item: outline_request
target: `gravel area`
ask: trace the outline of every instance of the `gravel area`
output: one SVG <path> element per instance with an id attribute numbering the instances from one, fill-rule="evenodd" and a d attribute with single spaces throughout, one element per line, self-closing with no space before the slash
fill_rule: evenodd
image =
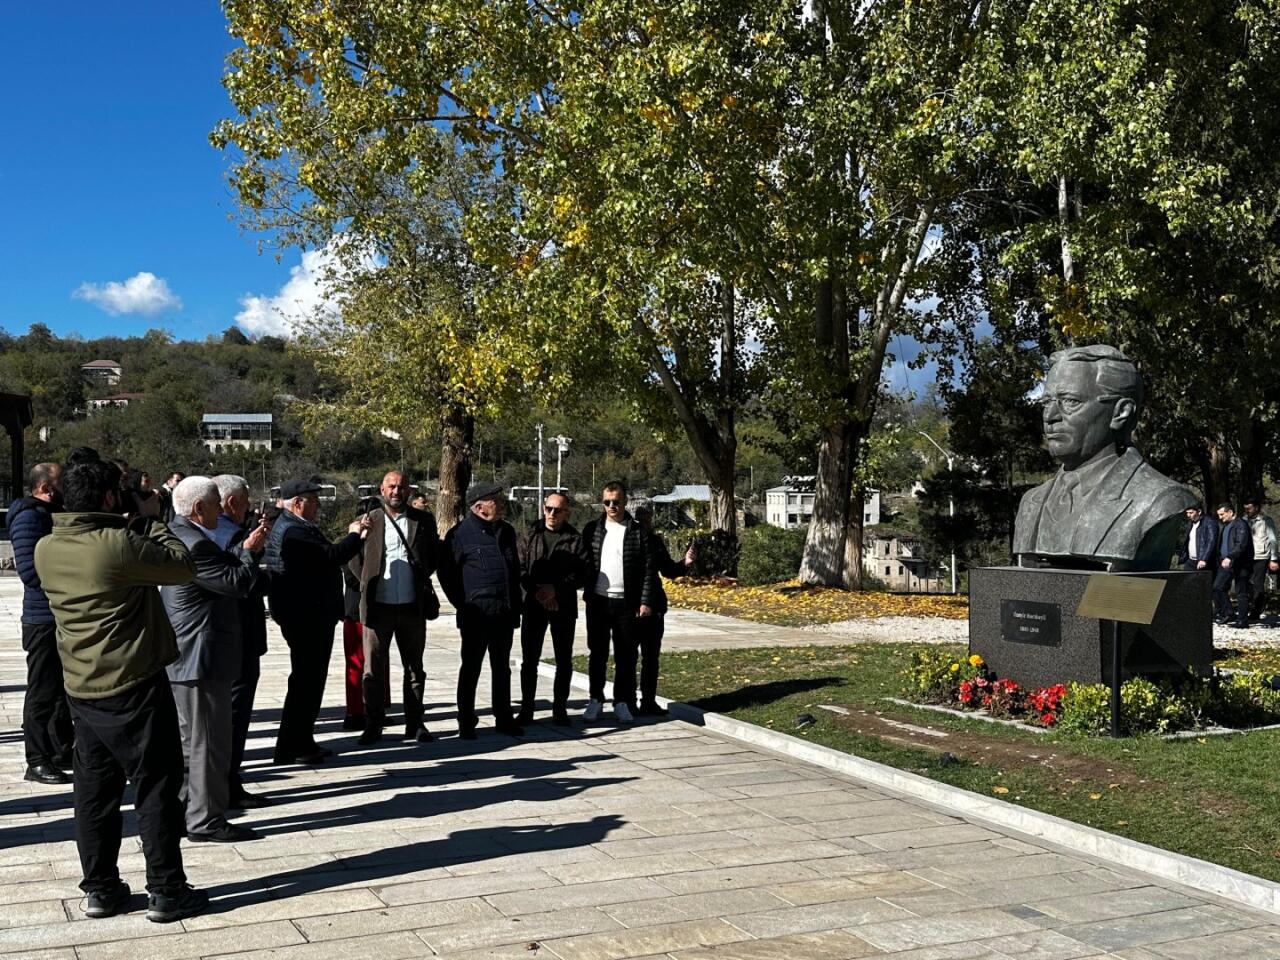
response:
<path id="1" fill-rule="evenodd" d="M 937 617 L 881 617 L 872 619 L 863 618 L 809 626 L 801 628 L 806 632 L 835 635 L 852 642 L 930 642 L 935 643 L 968 642 L 968 621 Z"/>

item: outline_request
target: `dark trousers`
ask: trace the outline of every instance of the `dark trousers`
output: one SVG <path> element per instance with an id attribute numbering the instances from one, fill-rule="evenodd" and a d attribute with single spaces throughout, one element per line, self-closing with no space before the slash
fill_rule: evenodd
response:
<path id="1" fill-rule="evenodd" d="M 553 710 L 564 711 L 569 698 L 576 615 L 549 612 L 536 602 L 525 606 L 521 629 L 521 643 L 522 659 L 520 672 L 522 709 L 532 711 L 536 697 L 539 662 L 541 658 L 546 632 L 550 628 L 555 664 L 555 674 L 553 686 Z"/>
<path id="2" fill-rule="evenodd" d="M 614 659 L 614 679 L 613 702 L 630 704 L 635 700 L 638 628 L 636 611 L 622 598 L 606 598 L 593 594 L 587 596 L 586 607 L 590 698 L 603 702 L 611 640 Z"/>
<path id="3" fill-rule="evenodd" d="M 275 758 L 286 761 L 315 749 L 314 728 L 322 702 L 334 637 L 335 621 L 320 623 L 301 623 L 281 624 L 281 631 L 290 651 L 291 670 L 275 750 Z"/>
<path id="4" fill-rule="evenodd" d="M 1228 593 L 1230 587 L 1234 584 L 1237 605 L 1236 622 L 1240 624 L 1247 624 L 1250 606 L 1251 579 L 1254 565 L 1252 560 L 1233 561 L 1231 568 L 1219 567 L 1215 576 L 1213 591 L 1213 597 L 1218 617 L 1222 619 L 1231 619 L 1232 611 Z"/>
<path id="5" fill-rule="evenodd" d="M 492 710 L 495 720 L 500 723 L 512 721 L 510 654 L 514 638 L 513 617 L 509 614 L 491 615 L 472 610 L 458 613 L 458 622 L 461 638 L 461 662 L 457 690 L 458 720 L 459 729 L 466 730 L 474 729 L 478 720 L 475 709 L 475 699 L 478 682 L 487 655 L 489 659 L 492 679 Z"/>
<path id="6" fill-rule="evenodd" d="M 180 847 L 184 818 L 179 795 L 183 782 L 183 753 L 174 698 L 166 675 L 163 671 L 123 693 L 94 700 L 68 698 L 75 729 L 74 778 L 75 836 L 82 866 L 81 888 L 85 893 L 110 889 L 119 878 L 117 863 L 122 831 L 121 805 L 127 780 L 133 783 L 140 838 L 146 863 L 147 889 L 152 892 L 174 892 L 186 882 Z"/>
<path id="7" fill-rule="evenodd" d="M 23 622 L 22 627 L 22 648 L 26 654 L 27 686 L 24 699 L 22 724 L 26 761 L 29 766 L 54 763 L 56 758 L 67 755 L 72 747 L 73 727 L 64 687 L 62 667 L 56 646 L 55 623 L 31 624 Z"/>
<path id="8" fill-rule="evenodd" d="M 234 798 L 244 792 L 240 769 L 242 765 L 255 696 L 260 677 L 260 654 L 245 649 L 243 653 L 240 673 L 231 690 L 232 738 L 229 775 L 228 779 L 230 795 Z"/>
<path id="9" fill-rule="evenodd" d="M 1251 579 L 1251 602 L 1249 616 L 1251 620 L 1260 620 L 1265 611 L 1267 600 L 1267 581 L 1269 570 L 1269 558 L 1254 558 Z"/>
<path id="10" fill-rule="evenodd" d="M 415 729 L 422 724 L 425 681 L 424 657 L 426 622 L 417 603 L 385 604 L 374 602 L 369 604 L 363 635 L 363 699 L 367 725 L 381 727 L 385 722 L 390 670 L 389 649 L 393 636 L 398 647 L 403 671 L 403 701 L 406 727 Z"/>
<path id="11" fill-rule="evenodd" d="M 642 703 L 652 705 L 656 703 L 656 692 L 658 683 L 660 654 L 665 628 L 665 616 L 656 613 L 648 617 L 637 619 L 639 633 L 639 647 L 641 658 L 640 681 L 640 695 Z"/>

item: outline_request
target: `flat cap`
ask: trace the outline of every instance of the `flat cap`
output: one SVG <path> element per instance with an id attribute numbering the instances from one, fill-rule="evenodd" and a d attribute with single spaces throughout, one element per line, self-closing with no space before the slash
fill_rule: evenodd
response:
<path id="1" fill-rule="evenodd" d="M 285 482 L 280 489 L 280 495 L 283 500 L 289 500 L 309 493 L 318 492 L 322 489 L 320 484 L 308 479 L 296 479 Z"/>
<path id="2" fill-rule="evenodd" d="M 466 503 L 470 506 L 481 500 L 492 499 L 503 493 L 503 486 L 495 482 L 481 482 L 471 485 L 468 489 L 466 495 Z"/>

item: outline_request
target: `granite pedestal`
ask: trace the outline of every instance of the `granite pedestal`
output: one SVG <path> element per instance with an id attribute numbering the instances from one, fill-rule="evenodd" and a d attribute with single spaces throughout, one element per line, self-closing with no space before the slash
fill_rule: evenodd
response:
<path id="1" fill-rule="evenodd" d="M 1179 674 L 1189 670 L 1208 675 L 1213 656 L 1211 578 L 1208 572 L 1163 571 L 1159 572 L 1100 574 L 1090 571 L 1012 567 L 974 568 L 970 573 L 970 653 L 980 654 L 996 676 L 1013 680 L 1026 689 L 1068 682 L 1111 683 L 1112 624 L 1075 615 L 1090 576 L 1142 576 L 1167 582 L 1151 625 L 1121 624 L 1122 678 Z"/>

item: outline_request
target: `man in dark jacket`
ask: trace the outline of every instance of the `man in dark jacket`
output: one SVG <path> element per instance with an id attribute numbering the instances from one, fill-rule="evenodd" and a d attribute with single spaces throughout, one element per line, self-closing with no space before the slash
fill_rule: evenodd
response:
<path id="1" fill-rule="evenodd" d="M 349 524 L 347 536 L 335 545 L 314 524 L 319 511 L 319 484 L 309 480 L 293 480 L 281 486 L 283 510 L 272 526 L 262 564 L 270 572 L 270 610 L 290 650 L 291 671 L 274 754 L 274 763 L 320 763 L 333 752 L 320 747 L 314 739 L 314 726 L 321 707 L 336 625 L 343 615 L 342 569 L 358 551 L 369 524 L 366 517 Z"/>
<path id="2" fill-rule="evenodd" d="M 35 568 L 34 555 L 37 542 L 52 530 L 53 518 L 61 503 L 61 467 L 51 462 L 34 465 L 30 474 L 31 496 L 17 500 L 8 508 L 7 521 L 16 567 L 24 587 L 21 621 L 22 643 L 27 662 L 27 687 L 24 700 L 22 725 L 26 759 L 25 780 L 51 785 L 65 784 L 71 782 L 61 768 L 69 767 L 73 736 L 72 723 L 63 685 L 62 671 L 57 651 L 54 619 Z"/>
<path id="3" fill-rule="evenodd" d="M 55 516 L 53 531 L 36 545 L 36 567 L 56 621 L 58 650 L 75 731 L 75 831 L 87 901 L 85 913 L 92 918 L 115 915 L 129 900 L 129 887 L 120 878 L 117 864 L 122 824 L 120 809 L 127 778 L 132 783 L 149 893 L 148 920 L 170 923 L 205 909 L 208 895 L 187 885 L 180 848 L 183 822 L 180 799 L 183 756 L 176 709 L 165 667 L 178 657 L 175 637 L 156 587 L 190 582 L 197 572 L 188 550 L 163 524 L 144 518 L 128 526 L 121 514 L 119 471 L 112 463 L 94 461 L 77 464 L 64 478 L 66 512 Z"/>
<path id="4" fill-rule="evenodd" d="M 633 719 L 630 707 L 636 693 L 636 665 L 639 637 L 637 620 L 652 616 L 657 572 L 647 533 L 626 510 L 627 492 L 622 482 L 614 481 L 605 485 L 603 492 L 604 515 L 589 522 L 583 530 L 583 539 L 591 551 L 585 592 L 589 665 L 590 698 L 584 714 L 584 721 L 593 722 L 601 716 L 611 639 L 615 668 L 613 695 L 614 715 L 619 722 L 630 723 Z"/>
<path id="5" fill-rule="evenodd" d="M 1254 552 L 1252 539 L 1248 525 L 1241 518 L 1237 517 L 1232 504 L 1224 503 L 1219 506 L 1217 513 L 1221 526 L 1218 550 L 1220 560 L 1213 587 L 1213 595 L 1217 611 L 1216 622 L 1227 623 L 1232 615 L 1228 592 L 1233 583 L 1236 592 L 1237 612 L 1234 627 L 1247 628 L 1250 605 L 1250 584 Z"/>
<path id="6" fill-rule="evenodd" d="M 236 601 L 239 615 L 241 658 L 239 672 L 231 687 L 232 740 L 228 781 L 229 792 L 228 805 L 231 809 L 248 809 L 269 806 L 271 801 L 260 794 L 251 794 L 244 788 L 241 769 L 260 673 L 260 660 L 267 651 L 267 637 L 265 605 L 268 583 L 267 571 L 259 567 L 254 585 L 247 596 Z M 249 549 L 252 554 L 261 554 L 271 527 L 268 518 L 250 513 L 250 491 L 248 483 L 242 476 L 224 474 L 213 478 L 221 499 L 221 510 L 213 536 L 214 542 L 224 550 L 235 552 L 235 548 Z"/>
<path id="7" fill-rule="evenodd" d="M 550 626 L 555 662 L 555 675 L 553 687 L 553 723 L 568 726 L 567 706 L 572 670 L 572 652 L 577 616 L 577 591 L 582 587 L 590 556 L 580 534 L 568 521 L 570 502 L 563 494 L 554 491 L 545 497 L 542 517 L 521 537 L 518 544 L 524 597 L 521 633 L 521 707 L 518 723 L 525 724 L 533 721 L 539 665 L 546 632 Z"/>
<path id="8" fill-rule="evenodd" d="M 1212 574 L 1217 567 L 1217 553 L 1219 534 L 1218 522 L 1214 517 L 1205 515 L 1198 504 L 1185 510 L 1187 526 L 1181 541 L 1178 559 L 1183 568 L 1188 571 L 1207 570 Z"/>
<path id="9" fill-rule="evenodd" d="M 196 579 L 190 583 L 161 587 L 161 596 L 177 639 L 179 657 L 167 667 L 178 711 L 187 775 L 184 787 L 187 835 L 192 842 L 235 842 L 257 839 L 260 835 L 250 829 L 228 822 L 225 815 L 229 805 L 229 778 L 233 738 L 232 687 L 240 672 L 242 658 L 239 601 L 247 598 L 257 580 L 257 566 L 250 552 L 263 547 L 267 532 L 260 527 L 235 554 L 221 548 L 214 539 L 220 507 L 218 487 L 209 477 L 194 476 L 183 479 L 173 491 L 174 521 L 168 526 L 187 548 L 196 567 Z"/>
<path id="10" fill-rule="evenodd" d="M 357 580 L 360 593 L 359 619 L 363 628 L 363 700 L 366 723 L 359 743 L 367 746 L 380 740 L 386 717 L 386 701 L 383 694 L 388 685 L 390 643 L 395 638 L 403 669 L 403 697 L 405 716 L 404 739 L 428 742 L 433 738 L 423 723 L 424 665 L 427 593 L 432 590 L 429 579 L 437 564 L 438 535 L 434 516 L 408 506 L 409 485 L 401 471 L 390 471 L 382 479 L 380 504 L 368 513 L 369 531 L 361 549 L 348 565 Z"/>
<path id="11" fill-rule="evenodd" d="M 515 627 L 519 625 L 521 602 L 520 573 L 516 533 L 502 518 L 506 504 L 500 485 L 493 483 L 476 483 L 467 490 L 468 515 L 446 535 L 440 557 L 439 576 L 442 587 L 457 612 L 457 623 L 461 636 L 461 661 L 457 691 L 459 735 L 465 739 L 474 739 L 478 720 L 475 710 L 475 692 L 486 654 L 489 658 L 492 678 L 492 709 L 497 730 L 517 737 L 523 733 L 512 716 L 510 685 L 510 654 Z"/>
<path id="12" fill-rule="evenodd" d="M 640 673 L 640 702 L 635 711 L 640 716 L 665 716 L 668 711 L 657 703 L 656 695 L 661 647 L 665 629 L 665 614 L 668 609 L 668 599 L 662 584 L 662 577 L 672 579 L 686 575 L 696 557 L 696 548 L 690 543 L 681 561 L 676 561 L 671 557 L 664 540 L 652 530 L 653 512 L 651 507 L 645 506 L 635 510 L 635 517 L 647 534 L 649 548 L 653 555 L 658 576 L 655 581 L 655 595 L 652 616 L 638 621 L 641 666 Z"/>

